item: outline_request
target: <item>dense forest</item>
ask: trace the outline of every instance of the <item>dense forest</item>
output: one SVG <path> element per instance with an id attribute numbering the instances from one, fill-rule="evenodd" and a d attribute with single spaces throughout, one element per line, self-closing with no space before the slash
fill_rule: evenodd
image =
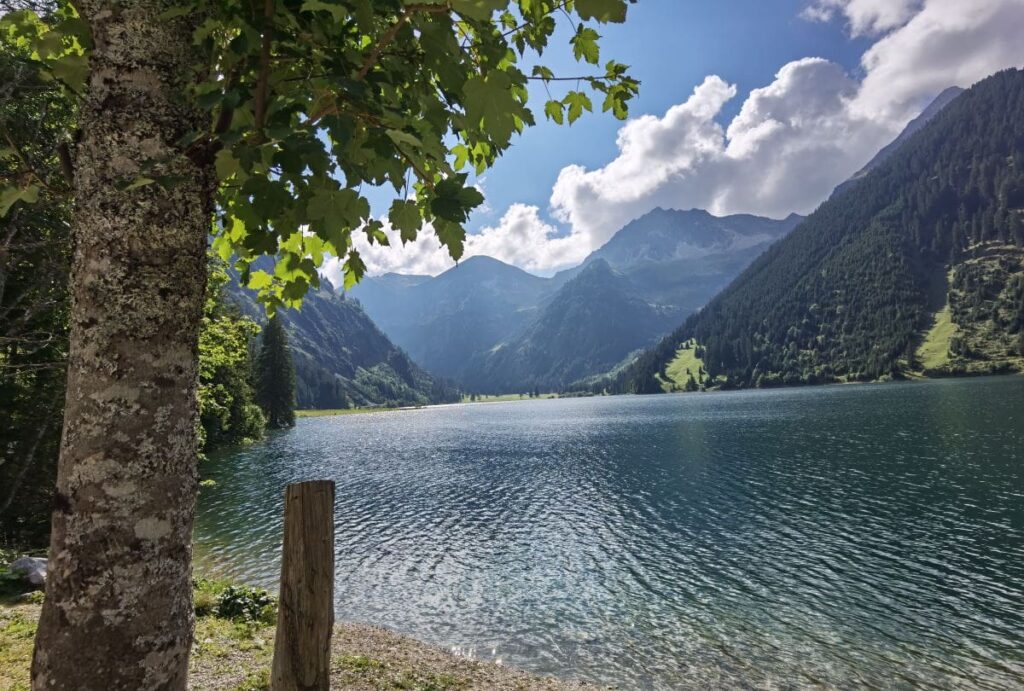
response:
<path id="1" fill-rule="evenodd" d="M 955 336 L 939 348 L 942 364 L 932 374 L 1018 369 L 1024 352 L 1021 248 L 1024 235 L 1024 71 L 1008 70 L 989 77 L 956 99 L 872 172 L 821 206 L 785 239 L 774 245 L 707 306 L 619 374 L 591 385 L 616 392 L 658 392 L 684 383 L 669 383 L 669 369 L 676 358 L 698 356 L 706 372 L 702 384 L 727 388 L 874 380 L 923 371 L 918 351 L 935 330 L 945 304 L 950 303 L 952 332 L 999 334 L 998 338 L 974 338 L 971 346 Z M 693 339 L 693 350 L 680 348 Z"/>

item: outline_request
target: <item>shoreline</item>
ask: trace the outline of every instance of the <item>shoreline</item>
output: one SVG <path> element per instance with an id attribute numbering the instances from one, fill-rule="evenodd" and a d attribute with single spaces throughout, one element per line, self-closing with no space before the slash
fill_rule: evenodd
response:
<path id="1" fill-rule="evenodd" d="M 426 689 L 444 691 L 477 688 L 524 691 L 551 691 L 596 690 L 606 688 L 575 680 L 541 676 L 493 662 L 457 655 L 450 651 L 383 627 L 356 623 L 340 622 L 335 624 L 331 642 L 331 687 L 337 689 Z M 208 613 L 197 613 L 192 652 L 190 656 L 188 690 L 193 691 L 258 691 L 268 688 L 275 630 L 274 622 L 223 619 Z M 32 649 L 41 606 L 38 601 L 16 602 L 0 598 L 0 689 L 28 689 Z"/>
<path id="2" fill-rule="evenodd" d="M 1007 371 L 1005 372 L 988 372 L 964 373 L 941 376 L 927 376 L 917 373 L 906 373 L 902 378 L 896 379 L 892 378 L 860 381 L 838 381 L 813 384 L 799 384 L 765 387 L 712 388 L 704 391 L 676 391 L 653 393 L 594 394 L 587 396 L 574 396 L 555 394 L 544 394 L 538 397 L 520 396 L 516 394 L 495 396 L 475 401 L 469 401 L 388 408 L 382 407 L 370 408 L 332 409 L 318 410 L 314 409 L 296 410 L 296 416 L 300 418 L 313 418 L 382 413 L 389 413 L 442 408 L 469 405 L 567 399 L 572 398 L 591 398 L 629 396 L 668 396 L 714 394 L 744 392 L 760 392 L 786 390 L 799 390 L 819 388 L 910 383 L 924 383 L 954 380 L 967 380 L 988 377 L 1024 377 L 1024 371 Z"/>

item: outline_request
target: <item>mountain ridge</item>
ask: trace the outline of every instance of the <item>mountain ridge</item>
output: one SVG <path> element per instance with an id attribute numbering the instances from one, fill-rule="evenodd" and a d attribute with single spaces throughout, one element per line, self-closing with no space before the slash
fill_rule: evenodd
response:
<path id="1" fill-rule="evenodd" d="M 576 267 L 544 279 L 490 257 L 473 256 L 436 277 L 422 281 L 407 279 L 415 285 L 399 286 L 403 280 L 393 275 L 382 279 L 368 278 L 349 292 L 386 333 L 429 371 L 447 377 L 473 392 L 497 392 L 512 383 L 501 375 L 490 375 L 486 355 L 501 344 L 515 341 L 530 352 L 542 352 L 543 348 L 528 348 L 521 340 L 531 324 L 553 310 L 582 319 L 586 311 L 556 304 L 563 299 L 578 303 L 580 295 L 560 290 L 592 263 L 602 259 L 627 281 L 612 281 L 623 293 L 608 305 L 640 297 L 651 310 L 644 313 L 659 322 L 656 330 L 666 334 L 683 317 L 702 306 L 749 262 L 798 223 L 799 215 L 777 220 L 748 215 L 717 217 L 703 210 L 657 209 L 631 222 Z M 513 368 L 525 374 L 523 387 L 557 388 L 565 383 L 565 377 L 547 367 L 545 377 L 517 365 Z M 643 340 L 629 339 L 632 347 L 617 353 L 616 363 L 646 342 L 646 326 Z M 595 343 L 581 344 L 581 351 L 601 352 Z M 604 361 L 605 354 L 582 358 L 591 362 Z M 582 324 L 576 325 L 581 334 L 593 334 Z M 540 334 L 551 330 L 539 327 L 532 332 Z M 565 357 L 565 366 L 572 369 L 571 358 Z M 587 369 L 585 377 L 601 373 Z M 601 318 L 611 318 L 613 309 Z"/>

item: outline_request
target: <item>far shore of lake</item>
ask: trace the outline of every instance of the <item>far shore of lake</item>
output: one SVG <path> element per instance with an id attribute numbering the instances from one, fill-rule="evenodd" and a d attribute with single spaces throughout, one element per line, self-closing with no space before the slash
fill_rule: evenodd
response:
<path id="1" fill-rule="evenodd" d="M 466 404 L 497 403 L 579 397 L 569 394 L 546 393 L 531 397 L 527 394 L 481 395 L 475 400 L 467 396 L 457 403 L 430 404 L 417 406 L 387 407 L 383 406 L 340 409 L 304 409 L 296 410 L 296 416 L 302 418 L 310 418 L 394 412 L 439 408 Z M 1012 371 L 1002 372 L 968 372 L 945 376 L 925 376 L 916 372 L 908 372 L 900 379 L 885 378 L 876 380 L 840 381 L 815 384 L 804 384 L 759 388 L 725 388 L 715 387 L 702 391 L 675 391 L 658 394 L 639 394 L 644 395 L 690 395 L 708 393 L 725 393 L 747 391 L 761 391 L 818 387 L 841 387 L 870 384 L 921 382 L 941 381 L 947 379 L 961 379 L 994 376 L 1024 376 L 1024 372 Z M 632 395 L 638 394 L 591 394 L 587 396 Z"/>

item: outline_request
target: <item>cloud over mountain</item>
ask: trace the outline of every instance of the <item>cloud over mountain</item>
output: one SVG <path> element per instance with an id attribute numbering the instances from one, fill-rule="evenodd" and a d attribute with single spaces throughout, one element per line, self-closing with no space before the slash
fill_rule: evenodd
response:
<path id="1" fill-rule="evenodd" d="M 609 239 L 622 225 L 656 207 L 703 208 L 717 215 L 749 213 L 779 218 L 812 211 L 836 186 L 860 168 L 936 95 L 950 85 L 967 86 L 1000 69 L 1024 64 L 1024 0 L 811 0 L 801 16 L 812 21 L 842 21 L 851 35 L 876 37 L 861 59 L 861 76 L 849 75 L 840 65 L 812 56 L 782 65 L 771 83 L 747 94 L 738 114 L 727 125 L 722 122 L 723 107 L 737 96 L 737 88 L 716 75 L 708 76 L 686 99 L 659 116 L 647 114 L 631 119 L 618 132 L 616 157 L 597 169 L 572 164 L 561 171 L 550 196 L 550 213 L 566 227 L 563 231 L 544 219 L 538 207 L 514 203 L 498 223 L 467 238 L 466 255 L 487 254 L 529 270 L 543 271 L 571 265 Z M 401 249 L 359 247 L 374 274 L 389 271 L 436 273 L 453 264 L 429 230 L 419 242 Z"/>

